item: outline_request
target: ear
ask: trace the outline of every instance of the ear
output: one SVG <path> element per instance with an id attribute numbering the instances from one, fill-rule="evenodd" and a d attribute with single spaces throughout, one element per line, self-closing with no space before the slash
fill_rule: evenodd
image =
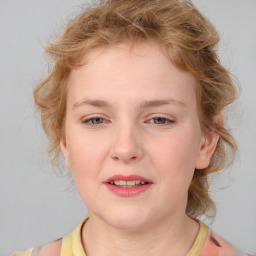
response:
<path id="1" fill-rule="evenodd" d="M 195 168 L 198 169 L 203 169 L 208 167 L 210 163 L 210 160 L 215 151 L 217 144 L 219 140 L 219 134 L 216 133 L 216 132 L 208 130 L 202 136 L 200 148 L 198 156 L 196 162 Z M 221 115 L 218 115 L 214 117 L 214 122 L 219 126 L 223 126 L 223 120 Z"/>
<path id="2" fill-rule="evenodd" d="M 69 156 L 69 153 L 67 147 L 65 138 L 63 138 L 62 140 L 61 138 L 60 144 L 60 148 L 65 160 L 67 168 L 71 170 L 71 164 Z"/>

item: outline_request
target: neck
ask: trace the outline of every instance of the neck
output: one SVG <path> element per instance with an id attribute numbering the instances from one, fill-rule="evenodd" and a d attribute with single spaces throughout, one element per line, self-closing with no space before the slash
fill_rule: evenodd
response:
<path id="1" fill-rule="evenodd" d="M 181 216 L 164 219 L 147 228 L 139 230 L 119 230 L 105 223 L 99 218 L 95 216 L 90 217 L 88 221 L 86 222 L 82 231 L 82 242 L 87 256 L 92 256 L 101 255 L 108 256 L 119 255 L 126 256 L 130 255 L 137 256 L 145 255 L 149 256 L 162 255 L 186 255 L 192 246 L 195 239 L 199 231 L 199 224 L 194 220 L 184 214 L 185 215 Z"/>

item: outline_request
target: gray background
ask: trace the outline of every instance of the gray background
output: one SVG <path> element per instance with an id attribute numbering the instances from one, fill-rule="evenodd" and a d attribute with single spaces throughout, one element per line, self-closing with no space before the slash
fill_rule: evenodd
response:
<path id="1" fill-rule="evenodd" d="M 87 210 L 74 189 L 70 189 L 69 177 L 59 178 L 55 175 L 45 152 L 46 146 L 46 140 L 41 128 L 38 116 L 33 113 L 33 104 L 32 91 L 37 81 L 47 73 L 47 63 L 44 58 L 43 45 L 49 39 L 76 13 L 85 1 L 79 0 L 0 0 L 0 100 L 0 200 L 1 204 L 0 217 L 0 255 L 8 255 L 15 250 L 21 250 L 53 240 L 70 232 L 87 214 Z M 256 170 L 255 166 L 256 152 L 256 104 L 254 100 L 256 92 L 256 29 L 256 0 L 193 0 L 197 7 L 215 24 L 222 38 L 219 50 L 222 62 L 236 76 L 242 88 L 240 103 L 235 106 L 235 113 L 231 121 L 232 127 L 236 127 L 234 134 L 238 142 L 240 151 L 239 156 L 233 167 L 214 178 L 211 190 L 217 204 L 217 216 L 212 226 L 221 235 L 245 251 L 256 251 Z"/>

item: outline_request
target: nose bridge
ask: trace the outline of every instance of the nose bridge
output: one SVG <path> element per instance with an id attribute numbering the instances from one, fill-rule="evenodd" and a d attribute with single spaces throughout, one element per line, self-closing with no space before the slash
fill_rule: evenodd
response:
<path id="1" fill-rule="evenodd" d="M 134 123 L 126 119 L 123 119 L 116 124 L 114 129 L 112 141 L 112 158 L 126 162 L 138 160 L 143 156 L 143 146 L 141 138 L 140 127 Z"/>

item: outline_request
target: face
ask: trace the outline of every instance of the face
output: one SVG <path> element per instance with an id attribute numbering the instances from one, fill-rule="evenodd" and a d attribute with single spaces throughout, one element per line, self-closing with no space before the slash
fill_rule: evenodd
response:
<path id="1" fill-rule="evenodd" d="M 86 64 L 71 72 L 67 86 L 67 108 L 65 128 L 65 137 L 61 142 L 61 148 L 68 167 L 73 173 L 75 184 L 82 199 L 88 208 L 90 217 L 99 219 L 110 225 L 118 228 L 129 229 L 143 228 L 175 216 L 184 216 L 187 200 L 187 193 L 195 168 L 199 169 L 207 167 L 212 153 L 217 142 L 212 135 L 202 134 L 197 113 L 196 88 L 196 82 L 193 76 L 176 68 L 156 44 L 145 43 L 136 45 L 132 49 L 129 45 L 111 46 L 94 50 L 86 57 Z"/>

